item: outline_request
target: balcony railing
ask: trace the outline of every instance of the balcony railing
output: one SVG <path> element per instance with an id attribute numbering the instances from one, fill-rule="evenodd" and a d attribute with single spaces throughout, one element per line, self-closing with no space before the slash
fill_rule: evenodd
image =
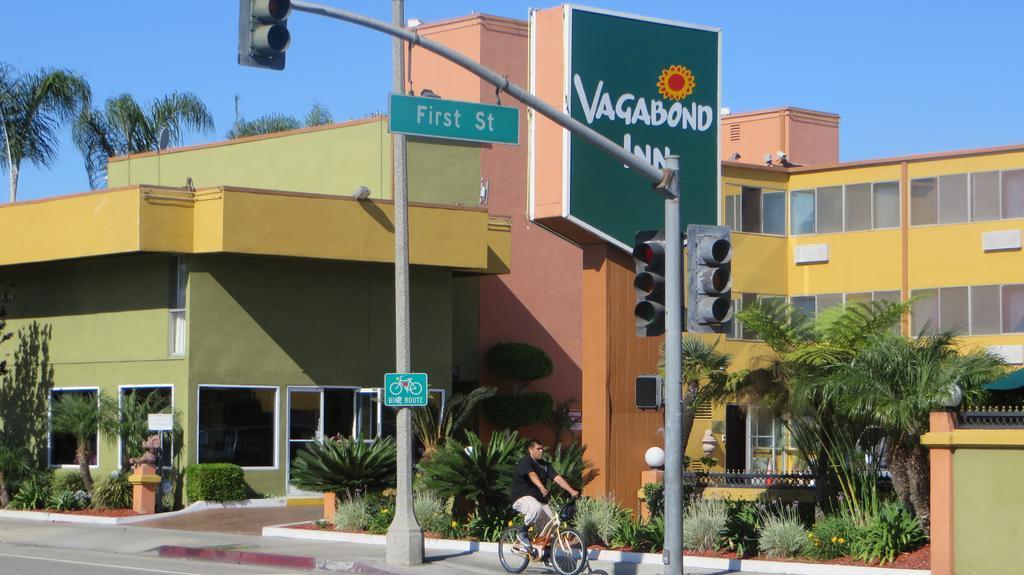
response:
<path id="1" fill-rule="evenodd" d="M 957 428 L 966 429 L 1024 429 L 1024 406 L 982 406 L 966 411 L 962 411 L 957 414 Z"/>
<path id="2" fill-rule="evenodd" d="M 771 488 L 796 489 L 814 489 L 815 479 L 814 474 L 789 474 L 755 473 L 691 473 L 684 473 L 684 484 L 700 488 L 717 487 L 767 489 Z"/>

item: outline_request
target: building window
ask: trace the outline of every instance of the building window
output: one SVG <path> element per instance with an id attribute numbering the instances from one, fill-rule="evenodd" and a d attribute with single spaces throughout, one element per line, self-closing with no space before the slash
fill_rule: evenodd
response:
<path id="1" fill-rule="evenodd" d="M 939 289 L 939 329 L 944 332 L 951 332 L 958 335 L 969 335 L 969 291 L 967 287 L 948 287 Z"/>
<path id="2" fill-rule="evenodd" d="M 911 195 L 910 200 L 911 214 L 911 225 L 928 225 L 938 223 L 938 181 L 935 177 L 911 180 Z"/>
<path id="3" fill-rule="evenodd" d="M 74 398 L 85 398 L 89 400 L 98 402 L 98 389 L 94 388 L 63 388 L 52 389 L 50 395 L 50 408 L 51 420 L 49 440 L 49 461 L 52 466 L 72 465 L 79 466 L 77 446 L 77 440 L 74 435 L 66 433 L 57 433 L 52 431 L 52 413 L 56 405 L 63 400 Z M 98 445 L 97 436 L 94 432 L 89 439 L 89 466 L 98 466 Z"/>
<path id="4" fill-rule="evenodd" d="M 762 209 L 761 202 L 762 190 L 759 188 L 743 187 L 741 194 L 740 225 L 743 232 L 758 233 L 762 233 Z"/>
<path id="5" fill-rule="evenodd" d="M 872 225 L 873 229 L 895 228 L 900 226 L 900 209 L 899 182 L 881 182 L 872 184 L 872 204 L 873 216 Z"/>
<path id="6" fill-rule="evenodd" d="M 776 456 L 782 445 L 781 439 L 782 425 L 768 409 L 752 406 L 749 408 L 748 423 L 749 447 L 747 467 L 748 472 L 757 473 L 776 473 Z"/>
<path id="7" fill-rule="evenodd" d="M 937 289 L 911 290 L 911 297 L 917 297 L 921 298 L 911 304 L 911 335 L 916 336 L 921 335 L 927 329 L 934 330 L 935 327 L 939 325 L 939 306 L 938 295 L 939 293 Z"/>
<path id="8" fill-rule="evenodd" d="M 1002 299 L 1003 333 L 1017 333 L 1024 332 L 1024 285 L 1008 285 L 1002 287 Z"/>
<path id="9" fill-rule="evenodd" d="M 169 356 L 182 356 L 185 352 L 186 322 L 185 318 L 186 292 L 188 273 L 185 259 L 180 256 L 171 258 L 169 280 Z"/>
<path id="10" fill-rule="evenodd" d="M 277 406 L 277 388 L 233 387 L 201 386 L 198 392 L 198 463 L 232 463 L 245 467 L 276 467 L 276 434 Z"/>
<path id="11" fill-rule="evenodd" d="M 130 410 L 133 415 L 148 419 L 148 413 L 173 413 L 173 387 L 167 384 L 159 386 L 136 386 L 122 387 L 120 391 L 119 406 L 123 418 Z M 162 432 L 162 446 L 158 466 L 165 467 L 171 466 L 174 449 L 172 432 Z M 139 453 L 138 448 L 130 451 L 126 435 L 121 435 L 118 442 L 118 467 L 124 467 L 128 462 L 131 453 Z"/>
<path id="12" fill-rule="evenodd" d="M 737 327 L 738 323 L 736 319 L 736 315 L 740 310 L 741 301 L 737 299 L 735 299 L 736 293 L 732 293 L 734 297 L 731 301 L 732 309 L 733 312 L 732 317 L 724 326 L 724 334 L 727 339 L 738 339 Z"/>
<path id="13" fill-rule="evenodd" d="M 725 197 L 725 215 L 724 217 L 725 225 L 733 231 L 739 231 L 737 219 L 737 204 L 740 197 L 739 195 L 731 195 Z"/>
<path id="14" fill-rule="evenodd" d="M 996 285 L 988 286 L 971 286 L 970 291 L 971 302 L 970 307 L 970 315 L 971 335 L 997 334 L 1001 333 L 1000 318 L 1000 287 Z"/>
<path id="15" fill-rule="evenodd" d="M 791 211 L 790 218 L 792 235 L 811 234 L 815 233 L 815 190 L 791 191 L 790 205 Z"/>
<path id="16" fill-rule="evenodd" d="M 1024 170 L 1013 170 L 1002 172 L 1002 194 L 1001 198 L 1003 218 L 1017 218 L 1024 217 Z"/>
<path id="17" fill-rule="evenodd" d="M 968 179 L 967 174 L 957 174 L 938 177 L 939 217 L 939 223 L 943 224 L 967 222 L 969 218 L 968 199 Z"/>
<path id="18" fill-rule="evenodd" d="M 785 235 L 786 231 L 786 217 L 785 192 L 781 191 L 777 191 L 769 192 L 767 191 L 762 193 L 762 214 L 763 218 L 762 227 L 762 233 L 774 235 Z"/>
<path id="19" fill-rule="evenodd" d="M 816 297 L 812 295 L 808 296 L 793 296 L 790 300 L 791 305 L 794 309 L 795 313 L 803 316 L 809 320 L 814 320 L 816 313 Z"/>
<path id="20" fill-rule="evenodd" d="M 981 221 L 996 220 L 1000 218 L 1000 173 L 996 171 L 971 174 L 971 221 Z"/>
<path id="21" fill-rule="evenodd" d="M 835 233 L 843 231 L 843 190 L 841 186 L 817 188 L 816 200 L 818 213 L 816 219 L 817 233 Z"/>
<path id="22" fill-rule="evenodd" d="M 872 224 L 871 219 L 872 215 L 871 204 L 871 184 L 855 184 L 845 186 L 845 231 L 851 231 L 870 230 Z"/>

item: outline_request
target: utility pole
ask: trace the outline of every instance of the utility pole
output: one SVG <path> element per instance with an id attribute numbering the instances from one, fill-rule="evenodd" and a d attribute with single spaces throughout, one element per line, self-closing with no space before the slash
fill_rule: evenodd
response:
<path id="1" fill-rule="evenodd" d="M 412 415 L 410 407 L 400 407 L 397 414 L 397 453 L 396 514 L 387 532 L 386 563 L 401 565 L 418 565 L 423 562 L 424 542 L 422 531 L 415 518 L 412 488 Z M 411 359 L 409 301 L 408 188 L 406 166 L 406 137 L 395 133 L 393 137 L 395 258 L 395 287 L 396 373 L 411 373 Z M 396 35 L 392 42 L 393 93 L 404 94 L 404 41 Z M 392 0 L 392 25 L 397 28 L 405 28 L 404 0 Z"/>
<path id="2" fill-rule="evenodd" d="M 665 158 L 666 177 L 660 184 L 667 187 L 669 193 L 665 200 L 664 226 L 665 230 L 665 357 L 665 474 L 664 478 L 665 494 L 665 537 L 662 561 L 666 564 L 666 575 L 683 575 L 683 524 L 682 520 L 683 496 L 682 482 L 683 478 L 682 398 L 681 383 L 682 299 L 681 272 L 682 250 L 680 228 L 679 199 L 679 156 L 671 155 Z"/>

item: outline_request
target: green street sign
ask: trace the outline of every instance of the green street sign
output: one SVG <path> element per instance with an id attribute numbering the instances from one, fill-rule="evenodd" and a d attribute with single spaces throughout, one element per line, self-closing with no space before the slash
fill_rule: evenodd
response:
<path id="1" fill-rule="evenodd" d="M 569 69 L 565 79 L 565 98 L 572 116 L 661 170 L 668 155 L 679 155 L 681 230 L 689 224 L 718 224 L 719 184 L 720 37 L 717 29 L 568 5 L 565 24 L 569 42 Z M 573 134 L 568 139 L 567 189 L 562 192 L 568 199 L 568 218 L 629 251 L 635 231 L 663 228 L 665 201 L 650 190 L 649 183 Z"/>
<path id="2" fill-rule="evenodd" d="M 394 407 L 422 407 L 428 404 L 428 375 L 424 373 L 386 373 L 384 381 L 385 406 Z"/>
<path id="3" fill-rule="evenodd" d="M 389 132 L 416 136 L 490 143 L 519 145 L 519 108 L 442 99 L 391 94 L 389 105 Z"/>

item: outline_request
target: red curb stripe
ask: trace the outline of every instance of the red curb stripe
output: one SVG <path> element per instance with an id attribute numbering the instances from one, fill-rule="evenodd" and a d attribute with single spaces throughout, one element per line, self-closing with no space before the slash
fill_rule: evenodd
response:
<path id="1" fill-rule="evenodd" d="M 198 548 L 179 546 L 161 546 L 158 550 L 158 555 L 164 557 L 188 558 L 212 561 L 228 562 L 311 570 L 316 567 L 316 559 L 311 557 L 285 555 L 245 551 L 234 551 L 210 548 Z"/>

